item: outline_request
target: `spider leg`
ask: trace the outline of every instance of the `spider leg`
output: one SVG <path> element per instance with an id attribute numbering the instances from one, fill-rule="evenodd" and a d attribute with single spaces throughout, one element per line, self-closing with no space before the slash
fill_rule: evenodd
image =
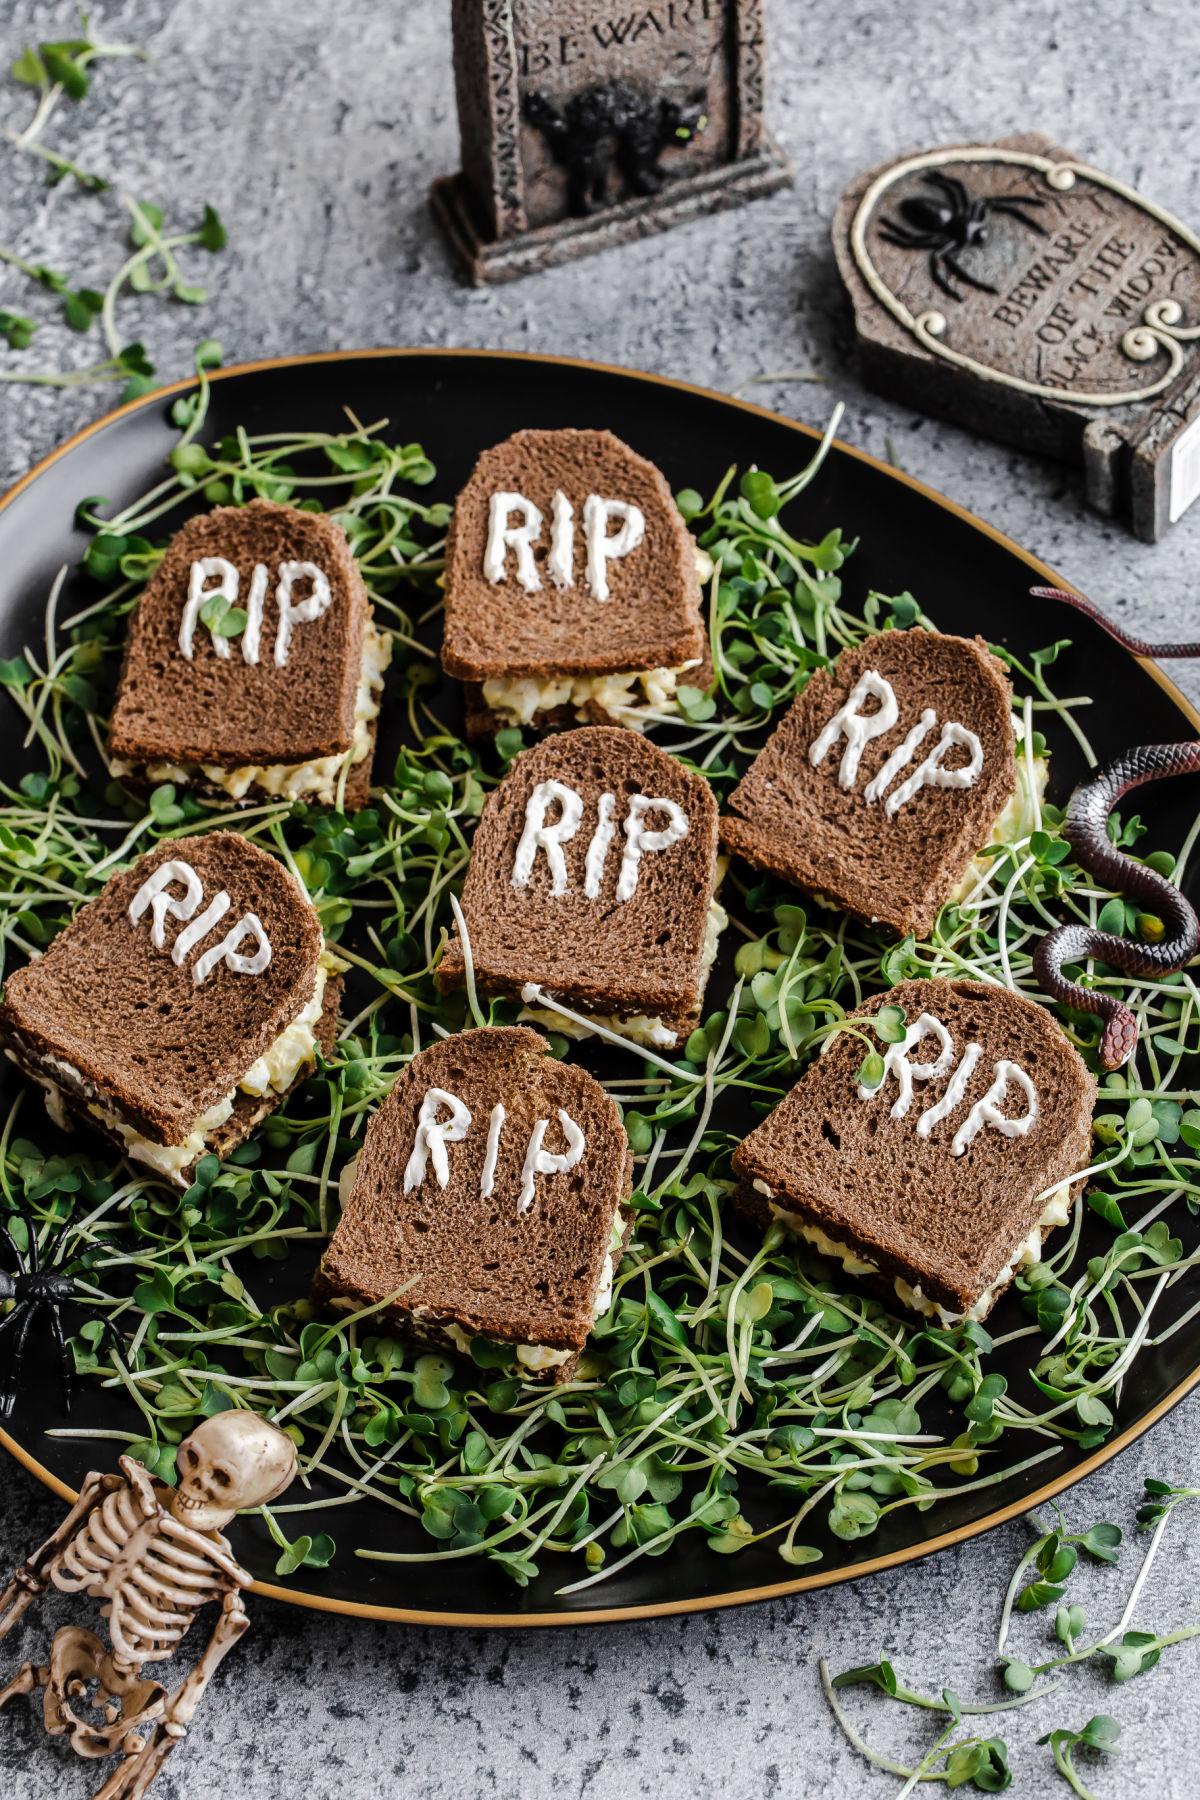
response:
<path id="1" fill-rule="evenodd" d="M 880 234 L 887 241 L 901 247 L 919 249 L 932 248 L 940 239 L 934 234 L 911 230 L 895 221 L 885 220 L 880 225 Z"/>
<path id="2" fill-rule="evenodd" d="M 925 178 L 926 182 L 942 190 L 963 213 L 969 212 L 971 205 L 970 195 L 964 183 L 958 178 L 950 176 L 939 170 L 933 170 L 928 172 Z"/>
<path id="3" fill-rule="evenodd" d="M 945 251 L 942 258 L 945 264 L 957 277 L 978 290 L 993 294 L 998 291 L 994 286 L 976 278 L 960 265 L 951 251 Z"/>
<path id="4" fill-rule="evenodd" d="M 942 271 L 942 262 L 950 263 L 950 253 L 945 250 L 931 252 L 929 259 L 930 274 L 935 284 L 952 299 L 957 303 L 961 303 L 963 297 L 952 286 Z"/>
<path id="5" fill-rule="evenodd" d="M 23 1362 L 26 1341 L 35 1316 L 41 1309 L 39 1303 L 27 1304 L 0 1323 L 0 1332 L 11 1323 L 18 1320 L 16 1336 L 9 1355 L 6 1375 L 0 1387 L 0 1419 L 9 1419 L 15 1407 L 20 1370 Z"/>
<path id="6" fill-rule="evenodd" d="M 1025 215 L 1019 208 L 1024 204 L 1041 206 L 1045 202 L 1035 197 L 1014 196 L 1010 198 L 1002 198 L 991 203 L 991 210 L 1008 214 L 1017 218 L 1030 229 L 1043 236 L 1048 235 L 1046 228 L 1036 220 Z"/>
<path id="7" fill-rule="evenodd" d="M 60 1313 L 51 1301 L 43 1301 L 42 1306 L 49 1316 L 52 1335 L 58 1352 L 64 1416 L 70 1413 L 73 1401 L 74 1371 L 70 1353 L 64 1336 Z"/>

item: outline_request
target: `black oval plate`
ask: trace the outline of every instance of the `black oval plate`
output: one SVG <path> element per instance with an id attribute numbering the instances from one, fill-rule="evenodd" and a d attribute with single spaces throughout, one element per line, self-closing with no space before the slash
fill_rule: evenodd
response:
<path id="1" fill-rule="evenodd" d="M 658 464 L 672 485 L 710 492 L 731 462 L 788 476 L 809 460 L 816 433 L 750 405 L 668 380 L 565 359 L 482 352 L 376 351 L 274 361 L 228 370 L 215 377 L 205 440 L 233 431 L 341 430 L 347 406 L 365 423 L 386 416 L 400 441 L 420 441 L 437 466 L 436 496 L 449 499 L 464 483 L 480 450 L 522 427 L 609 427 Z M 879 1570 L 985 1530 L 1075 1481 L 1133 1440 L 1200 1380 L 1200 1316 L 1129 1372 L 1113 1439 L 1091 1455 L 1063 1448 L 1059 1456 L 997 1486 L 940 1504 L 930 1516 L 903 1508 L 858 1546 L 829 1539 L 825 1563 L 789 1580 L 771 1542 L 753 1545 L 734 1558 L 715 1556 L 691 1533 L 660 1559 L 644 1559 L 599 1588 L 558 1600 L 553 1589 L 573 1576 L 551 1567 L 524 1591 L 479 1560 L 386 1565 L 341 1553 L 325 1571 L 305 1571 L 281 1585 L 273 1573 L 276 1552 L 258 1520 L 237 1521 L 232 1532 L 236 1553 L 259 1579 L 258 1591 L 308 1606 L 411 1621 L 461 1625 L 546 1624 L 647 1616 L 766 1598 Z M 1058 691 L 1097 697 L 1086 727 L 1101 760 L 1132 744 L 1193 736 L 1200 718 L 1156 666 L 1129 656 L 1093 623 L 1058 604 L 1029 598 L 1031 580 L 1064 585 L 1053 571 L 934 492 L 865 455 L 838 445 L 801 503 L 803 532 L 815 540 L 835 526 L 861 541 L 843 576 L 853 609 L 872 587 L 891 595 L 909 588 L 942 629 L 1004 642 L 1020 655 L 1062 636 L 1073 642 L 1054 669 Z M 0 505 L 0 653 L 8 658 L 39 637 L 46 594 L 60 566 L 80 559 L 88 539 L 73 522 L 79 500 L 99 493 L 123 507 L 158 480 L 177 437 L 161 392 L 101 420 L 38 465 Z M 43 1435 L 64 1422 L 52 1370 L 35 1368 L 3 1444 L 43 1481 L 71 1497 L 90 1466 L 110 1466 L 98 1444 Z M 1138 795 L 1153 845 L 1179 846 L 1190 824 L 1196 789 L 1176 781 Z M 82 1384 L 71 1423 L 97 1429 L 130 1429 L 124 1397 Z M 400 1549 L 407 1522 L 370 1501 L 353 1509 L 356 1542 Z M 1050 798 L 1063 801 L 1085 766 L 1072 739 L 1056 735 Z M 0 710 L 0 756 L 10 772 L 21 765 L 21 723 L 14 708 Z M 457 688 L 448 683 L 438 703 L 452 726 L 461 721 Z M 284 1266 L 272 1265 L 280 1299 L 296 1289 Z M 1196 1280 L 1179 1284 L 1180 1311 L 1197 1298 Z M 384 730 L 378 767 L 387 768 L 396 746 Z M 7 1104 L 13 1076 L 0 1076 L 0 1103 Z M 69 586 L 58 616 L 69 614 Z"/>

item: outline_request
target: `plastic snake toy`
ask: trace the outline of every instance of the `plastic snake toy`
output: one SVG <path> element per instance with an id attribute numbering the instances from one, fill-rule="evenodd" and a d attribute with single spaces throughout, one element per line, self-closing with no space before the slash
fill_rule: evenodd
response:
<path id="1" fill-rule="evenodd" d="M 1035 951 L 1034 968 L 1040 986 L 1055 999 L 1079 1011 L 1098 1015 L 1106 1021 L 1098 1055 L 1104 1069 L 1117 1069 L 1133 1054 L 1139 1028 L 1132 1011 L 1114 996 L 1081 987 L 1062 976 L 1063 965 L 1097 958 L 1132 976 L 1170 973 L 1187 965 L 1200 946 L 1200 918 L 1179 890 L 1150 868 L 1117 850 L 1107 837 L 1108 814 L 1123 795 L 1146 782 L 1179 774 L 1200 772 L 1200 742 L 1194 742 L 1134 747 L 1099 770 L 1073 793 L 1062 828 L 1079 864 L 1105 884 L 1152 908 L 1164 924 L 1164 937 L 1157 943 L 1136 942 L 1081 924 L 1066 924 L 1049 933 Z M 1033 596 L 1059 600 L 1088 615 L 1133 654 L 1155 658 L 1200 657 L 1200 643 L 1150 645 L 1127 635 L 1084 597 L 1055 588 L 1034 587 Z"/>

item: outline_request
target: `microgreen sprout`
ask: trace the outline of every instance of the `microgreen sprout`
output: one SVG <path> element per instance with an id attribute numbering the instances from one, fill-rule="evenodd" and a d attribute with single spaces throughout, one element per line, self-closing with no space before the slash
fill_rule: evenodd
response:
<path id="1" fill-rule="evenodd" d="M 131 251 L 103 289 L 74 283 L 65 273 L 7 247 L 0 247 L 0 260 L 58 298 L 65 325 L 83 336 L 98 322 L 106 340 L 108 355 L 80 369 L 30 371 L 20 367 L 0 369 L 0 383 L 68 388 L 123 383 L 122 401 L 135 398 L 155 388 L 154 367 L 140 341 L 125 342 L 117 327 L 117 306 L 126 290 L 135 295 L 166 295 L 183 304 L 200 305 L 208 294 L 180 265 L 178 252 L 195 247 L 214 254 L 225 246 L 226 232 L 213 206 L 205 205 L 199 225 L 191 231 L 165 233 L 163 211 L 152 203 L 126 196 L 121 202 L 129 216 Z M 118 58 L 149 60 L 138 46 L 100 43 L 91 38 L 85 13 L 78 37 L 27 48 L 9 69 L 13 80 L 38 92 L 35 114 L 22 132 L 5 129 L 2 134 L 17 152 L 31 152 L 49 163 L 51 183 L 70 175 L 89 193 L 105 195 L 110 184 L 100 176 L 86 171 L 39 140 L 61 100 L 82 100 L 89 91 L 91 67 L 100 60 Z M 7 309 L 0 312 L 0 334 L 14 352 L 28 349 L 37 328 L 37 321 Z"/>
<path id="2" fill-rule="evenodd" d="M 1156 1666 L 1164 1649 L 1200 1636 L 1200 1625 L 1162 1634 L 1130 1629 L 1130 1622 L 1141 1600 L 1168 1520 L 1179 1503 L 1200 1496 L 1200 1489 L 1146 1479 L 1146 1500 L 1137 1513 L 1138 1528 L 1152 1534 L 1116 1625 L 1089 1645 L 1078 1645 L 1086 1627 L 1085 1608 L 1066 1599 L 1065 1585 L 1076 1568 L 1079 1551 L 1101 1566 L 1119 1564 L 1124 1534 L 1117 1525 L 1102 1521 L 1080 1532 L 1068 1532 L 1060 1508 L 1053 1506 L 1058 1524 L 1049 1531 L 1036 1513 L 1027 1515 L 1038 1536 L 1016 1563 L 1001 1608 L 996 1657 L 1007 1697 L 990 1702 L 964 1703 L 947 1689 L 938 1700 L 904 1687 L 889 1661 L 851 1668 L 830 1679 L 824 1657 L 820 1664 L 823 1689 L 834 1715 L 854 1747 L 872 1763 L 913 1783 L 927 1779 L 946 1754 L 945 1741 L 964 1714 L 1005 1712 L 1043 1701 L 1059 1689 L 1070 1668 L 1095 1659 L 1117 1685 Z M 889 1699 L 912 1707 L 951 1714 L 951 1725 L 943 1730 L 915 1770 L 906 1770 L 871 1747 L 857 1732 L 838 1699 L 839 1690 L 870 1685 Z M 1095 1800 L 1072 1762 L 1073 1751 L 1082 1748 L 1113 1754 L 1122 1727 L 1107 1715 L 1096 1715 L 1080 1730 L 1057 1726 L 1037 1739 L 1038 1745 L 1050 1745 L 1056 1767 L 1083 1800 Z M 1053 1636 L 1064 1651 L 1037 1663 L 1011 1656 L 1006 1648 L 1014 1613 L 1037 1613 L 1055 1605 Z M 984 1778 L 964 1775 L 986 1790 L 994 1769 L 980 1760 Z"/>

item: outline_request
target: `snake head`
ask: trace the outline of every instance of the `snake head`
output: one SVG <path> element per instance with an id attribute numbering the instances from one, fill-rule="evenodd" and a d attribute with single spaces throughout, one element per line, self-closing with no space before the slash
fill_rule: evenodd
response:
<path id="1" fill-rule="evenodd" d="M 1101 1041 L 1098 1058 L 1106 1070 L 1115 1071 L 1124 1065 L 1133 1053 L 1138 1037 L 1138 1025 L 1135 1017 L 1129 1009 L 1122 1006 L 1107 1021 Z"/>

